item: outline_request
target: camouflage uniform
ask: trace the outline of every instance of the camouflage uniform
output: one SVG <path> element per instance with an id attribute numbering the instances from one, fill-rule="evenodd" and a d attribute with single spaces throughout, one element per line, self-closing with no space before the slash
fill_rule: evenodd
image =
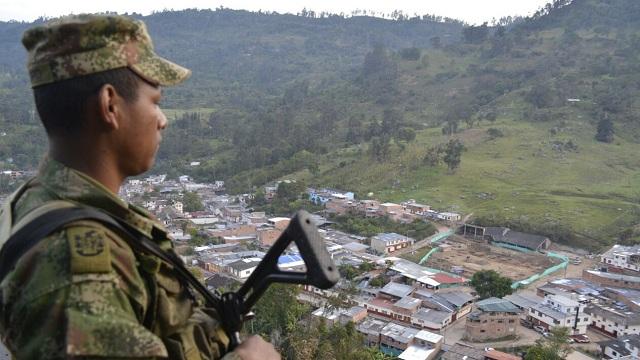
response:
<path id="1" fill-rule="evenodd" d="M 216 312 L 200 305 L 188 288 L 177 279 L 170 265 L 153 256 L 133 252 L 130 246 L 117 234 L 96 221 L 77 221 L 48 236 L 21 257 L 0 285 L 0 331 L 4 341 L 17 359 L 116 358 L 220 359 L 229 341 L 217 320 Z M 29 70 L 34 86 L 119 67 L 127 66 L 143 77 L 158 84 L 171 85 L 183 80 L 190 74 L 187 70 L 158 57 L 153 52 L 150 40 L 142 23 L 118 16 L 75 16 L 64 21 L 40 27 L 26 33 L 23 41 L 29 52 Z M 173 252 L 173 245 L 162 226 L 143 210 L 125 202 L 92 178 L 50 159 L 45 159 L 37 176 L 26 184 L 26 190 L 14 201 L 11 215 L 14 225 L 34 209 L 57 199 L 96 208 L 124 220 L 155 241 L 164 250 Z M 238 360 L 239 356 L 233 352 L 224 355 L 225 360 Z M 77 54 L 78 48 L 89 51 Z"/>

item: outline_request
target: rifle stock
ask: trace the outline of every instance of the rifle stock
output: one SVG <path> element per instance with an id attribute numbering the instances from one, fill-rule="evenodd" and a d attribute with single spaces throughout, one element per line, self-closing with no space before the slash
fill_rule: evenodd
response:
<path id="1" fill-rule="evenodd" d="M 238 291 L 222 294 L 219 304 L 219 312 L 225 329 L 231 340 L 229 350 L 233 350 L 240 343 L 239 332 L 245 319 L 250 310 L 264 293 L 270 284 L 278 282 L 283 283 L 310 285 L 323 289 L 331 288 L 339 279 L 339 273 L 324 244 L 324 240 L 313 223 L 310 214 L 301 209 L 291 220 L 289 225 L 269 250 L 263 259 Z M 295 243 L 306 266 L 306 272 L 282 271 L 278 266 L 278 259 L 292 242 Z"/>

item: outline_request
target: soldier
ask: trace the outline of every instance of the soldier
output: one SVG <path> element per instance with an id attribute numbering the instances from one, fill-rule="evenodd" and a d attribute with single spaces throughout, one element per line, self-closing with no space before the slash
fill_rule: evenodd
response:
<path id="1" fill-rule="evenodd" d="M 80 15 L 62 18 L 26 31 L 22 41 L 28 52 L 28 68 L 37 108 L 49 139 L 49 151 L 36 176 L 14 193 L 5 205 L 0 224 L 5 240 L 11 231 L 27 223 L 39 209 L 77 204 L 98 209 L 133 226 L 169 253 L 174 250 L 164 228 L 144 210 L 126 202 L 115 196 L 126 177 L 140 174 L 151 168 L 167 121 L 159 107 L 162 86 L 176 85 L 189 77 L 190 71 L 156 55 L 144 23 L 121 16 Z M 5 343 L 17 359 L 112 358 L 228 359 L 280 359 L 272 345 L 257 336 L 250 337 L 234 351 L 225 353 L 229 340 L 220 326 L 215 310 L 201 306 L 184 283 L 180 282 L 168 264 L 156 257 L 134 251 L 122 236 L 98 221 L 81 220 L 72 222 L 45 237 L 22 255 L 0 284 L 0 332 Z"/>

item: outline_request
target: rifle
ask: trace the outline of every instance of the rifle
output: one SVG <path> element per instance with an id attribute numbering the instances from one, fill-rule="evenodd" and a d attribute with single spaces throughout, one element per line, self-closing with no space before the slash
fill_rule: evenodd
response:
<path id="1" fill-rule="evenodd" d="M 220 317 L 224 328 L 230 339 L 229 352 L 241 343 L 239 333 L 245 320 L 251 317 L 250 310 L 266 290 L 273 282 L 310 285 L 323 289 L 331 288 L 339 280 L 339 273 L 323 243 L 323 239 L 306 211 L 299 210 L 290 223 L 247 280 L 237 292 L 229 292 L 222 294 L 218 292 L 211 293 L 184 265 L 180 258 L 173 252 L 165 252 L 153 241 L 123 220 L 93 208 L 81 207 L 66 202 L 66 204 L 51 204 L 50 209 L 45 205 L 25 224 L 16 230 L 2 245 L 0 252 L 0 281 L 13 269 L 17 260 L 27 251 L 48 235 L 65 224 L 79 220 L 96 220 L 125 235 L 123 237 L 134 250 L 153 255 L 172 265 L 178 277 L 202 295 L 208 306 L 216 309 Z M 306 265 L 306 272 L 281 271 L 278 267 L 278 259 L 291 242 L 295 243 Z M 153 238 L 167 235 L 154 226 L 152 233 Z"/>
<path id="2" fill-rule="evenodd" d="M 220 299 L 219 312 L 225 329 L 230 338 L 230 351 L 240 344 L 239 332 L 251 309 L 267 289 L 271 283 L 283 283 L 311 285 L 321 289 L 331 288 L 339 280 L 339 274 L 336 267 L 324 245 L 324 240 L 311 220 L 310 216 L 306 211 L 300 210 L 291 220 L 287 228 L 272 246 L 259 264 L 246 281 L 237 292 L 229 292 L 222 294 Z M 295 243 L 304 261 L 306 268 L 306 272 L 283 271 L 278 268 L 278 259 L 292 241 Z"/>

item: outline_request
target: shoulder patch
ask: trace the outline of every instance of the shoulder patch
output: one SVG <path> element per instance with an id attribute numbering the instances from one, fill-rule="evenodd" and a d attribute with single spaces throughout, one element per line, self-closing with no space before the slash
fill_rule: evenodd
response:
<path id="1" fill-rule="evenodd" d="M 66 236 L 69 244 L 71 263 L 71 273 L 75 274 L 90 273 L 105 273 L 111 271 L 111 252 L 109 246 L 109 241 L 104 230 L 96 227 L 80 226 L 66 228 Z"/>

